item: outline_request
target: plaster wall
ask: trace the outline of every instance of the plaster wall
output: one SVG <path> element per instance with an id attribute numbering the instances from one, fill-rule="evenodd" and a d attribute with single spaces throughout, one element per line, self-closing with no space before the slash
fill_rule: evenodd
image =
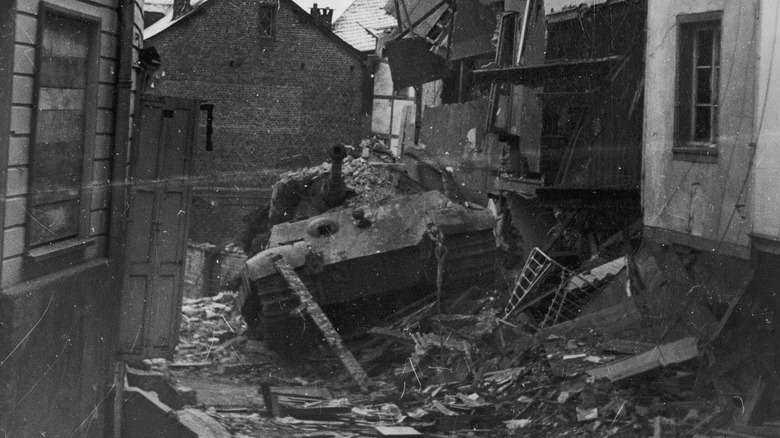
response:
<path id="1" fill-rule="evenodd" d="M 386 60 L 381 60 L 376 63 L 374 75 L 374 95 L 371 128 L 371 134 L 384 139 L 396 155 L 400 154 L 401 148 L 399 141 L 407 127 L 414 126 L 416 114 L 415 101 L 415 90 L 410 86 L 405 96 L 395 94 L 389 65 Z M 441 105 L 442 80 L 422 84 L 422 98 L 423 112 L 426 107 L 435 107 Z M 406 137 L 405 142 L 409 143 L 414 140 Z"/>
<path id="2" fill-rule="evenodd" d="M 748 204 L 748 179 L 754 147 L 753 131 L 755 98 L 756 52 L 758 1 L 692 0 L 683 2 L 671 0 L 650 0 L 648 4 L 643 155 L 643 204 L 646 235 L 650 240 L 681 243 L 703 250 L 714 251 L 743 258 L 748 257 L 748 233 L 751 227 Z M 722 10 L 721 77 L 719 88 L 720 103 L 718 127 L 717 157 L 672 153 L 675 142 L 675 80 L 677 72 L 679 31 L 678 16 Z"/>
<path id="3" fill-rule="evenodd" d="M 780 46 L 777 42 L 780 18 L 780 3 L 773 0 L 763 0 L 761 6 L 759 45 L 760 56 L 757 88 L 756 115 L 756 129 L 757 143 L 754 161 L 754 177 L 751 203 L 753 220 L 753 231 L 756 235 L 780 241 L 780 176 L 780 111 L 780 74 Z"/>
<path id="4" fill-rule="evenodd" d="M 0 249 L 3 255 L 0 288 L 0 432 L 7 437 L 46 436 L 71 436 L 98 437 L 108 435 L 117 347 L 120 293 L 117 251 L 121 251 L 123 235 L 111 218 L 112 203 L 124 205 L 109 193 L 113 181 L 122 181 L 126 158 L 119 152 L 130 137 L 131 97 L 136 91 L 135 74 L 128 70 L 125 80 L 118 79 L 119 66 L 131 64 L 130 56 L 120 61 L 121 53 L 136 54 L 141 42 L 140 27 L 143 4 L 142 0 L 45 0 L 48 5 L 65 14 L 100 20 L 96 81 L 89 84 L 96 88 L 94 131 L 94 143 L 88 141 L 91 173 L 84 176 L 82 190 L 90 191 L 91 201 L 80 206 L 89 220 L 87 237 L 93 243 L 82 249 L 52 251 L 47 258 L 33 258 L 27 244 L 27 225 L 32 220 L 28 210 L 28 198 L 37 194 L 29 185 L 37 106 L 35 88 L 38 72 L 38 34 L 41 24 L 41 0 L 9 0 L 0 2 L 0 20 L 5 38 L 0 38 L 0 127 L 5 134 L 0 138 L 0 191 L 4 195 L 0 210 L 4 233 L 0 237 Z M 135 29 L 125 33 L 120 22 L 124 17 L 137 23 Z M 114 245 L 110 255 L 107 249 L 110 238 Z"/>

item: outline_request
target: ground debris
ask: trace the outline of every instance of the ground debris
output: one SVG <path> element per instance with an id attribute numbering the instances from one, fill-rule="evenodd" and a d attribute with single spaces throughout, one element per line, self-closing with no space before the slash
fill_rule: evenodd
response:
<path id="1" fill-rule="evenodd" d="M 680 436 L 715 437 L 778 436 L 779 426 L 767 420 L 775 419 L 776 380 L 755 378 L 738 368 L 738 358 L 730 359 L 736 366 L 714 365 L 705 340 L 694 336 L 664 338 L 669 321 L 642 314 L 642 301 L 635 297 L 625 297 L 588 312 L 586 304 L 578 317 L 537 330 L 544 313 L 517 312 L 507 319 L 503 314 L 506 293 L 488 285 L 473 288 L 440 303 L 430 295 L 381 321 L 361 338 L 346 341 L 373 383 L 370 394 L 357 393 L 335 356 L 322 347 L 290 359 L 269 352 L 261 342 L 243 338 L 244 326 L 231 307 L 230 294 L 221 294 L 218 299 L 184 300 L 181 343 L 170 369 L 179 373 L 212 373 L 223 379 L 242 380 L 250 387 L 260 388 L 260 377 L 273 388 L 281 388 L 271 403 L 266 397 L 266 410 L 278 404 L 275 418 L 256 408 L 210 411 L 237 436 L 452 436 L 530 436 L 669 437 Z M 601 288 L 625 289 L 624 285 L 610 286 L 610 281 L 627 281 L 627 276 L 614 276 L 623 260 L 607 267 L 589 296 L 598 297 Z M 222 374 L 223 369 L 242 370 L 246 373 Z M 208 319 L 211 311 L 220 317 Z"/>

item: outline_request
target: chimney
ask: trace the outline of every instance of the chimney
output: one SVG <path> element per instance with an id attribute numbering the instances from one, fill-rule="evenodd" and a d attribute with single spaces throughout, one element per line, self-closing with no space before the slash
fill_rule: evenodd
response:
<path id="1" fill-rule="evenodd" d="M 173 21 L 189 12 L 192 8 L 190 4 L 190 0 L 174 0 L 173 7 Z"/>
<path id="2" fill-rule="evenodd" d="M 328 29 L 332 29 L 332 22 L 333 10 L 328 7 L 324 8 L 318 8 L 317 3 L 314 3 L 311 9 L 311 14 L 317 23 Z"/>

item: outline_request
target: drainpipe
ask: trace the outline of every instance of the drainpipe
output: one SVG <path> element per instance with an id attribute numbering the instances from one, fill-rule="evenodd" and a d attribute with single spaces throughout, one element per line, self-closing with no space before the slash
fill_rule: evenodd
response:
<path id="1" fill-rule="evenodd" d="M 114 287 L 118 295 L 115 302 L 120 303 L 123 290 L 125 235 L 125 223 L 124 216 L 125 206 L 128 201 L 128 167 L 132 124 L 131 119 L 134 107 L 133 88 L 135 74 L 133 70 L 136 18 L 137 14 L 142 17 L 143 7 L 141 0 L 122 0 L 118 9 L 119 27 L 119 59 L 117 63 L 117 74 L 116 93 L 117 97 L 114 142 L 114 148 L 112 156 L 112 174 L 110 236 L 108 255 L 114 267 L 115 282 Z M 121 434 L 124 379 L 125 364 L 121 352 L 117 351 L 114 381 L 113 438 L 120 438 Z M 117 305 L 114 321 L 117 321 L 114 335 L 118 337 L 121 309 Z M 142 29 L 138 29 L 138 36 L 142 38 Z M 143 39 L 139 38 L 138 45 L 142 44 Z"/>
<path id="2" fill-rule="evenodd" d="M 418 146 L 419 142 L 422 124 L 421 122 L 423 110 L 422 106 L 423 104 L 423 93 L 424 85 L 423 84 L 414 86 L 415 96 L 415 110 L 416 108 L 415 119 L 414 144 Z"/>

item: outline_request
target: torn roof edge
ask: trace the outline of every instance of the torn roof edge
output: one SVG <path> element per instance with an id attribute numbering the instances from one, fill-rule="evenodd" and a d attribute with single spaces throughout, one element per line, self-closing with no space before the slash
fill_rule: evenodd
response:
<path id="1" fill-rule="evenodd" d="M 158 35 L 171 27 L 175 24 L 187 18 L 204 9 L 204 6 L 213 4 L 220 0 L 191 0 L 192 9 L 174 20 L 172 10 L 162 18 L 150 26 L 144 29 L 143 38 L 146 41 Z M 329 38 L 341 46 L 359 60 L 364 61 L 365 55 L 332 31 L 326 28 L 322 25 L 309 13 L 292 0 L 287 0 L 292 7 L 293 13 L 302 13 L 309 20 L 312 25 L 323 32 L 327 38 Z M 276 4 L 277 9 L 283 0 L 263 0 L 270 5 Z"/>
<path id="2" fill-rule="evenodd" d="M 180 21 L 189 17 L 200 10 L 205 4 L 209 2 L 213 3 L 216 0 L 192 0 L 190 4 L 191 8 L 189 11 L 174 19 L 174 12 L 172 7 L 160 20 L 158 20 L 148 27 L 144 29 L 143 36 L 144 40 L 154 37 Z"/>

